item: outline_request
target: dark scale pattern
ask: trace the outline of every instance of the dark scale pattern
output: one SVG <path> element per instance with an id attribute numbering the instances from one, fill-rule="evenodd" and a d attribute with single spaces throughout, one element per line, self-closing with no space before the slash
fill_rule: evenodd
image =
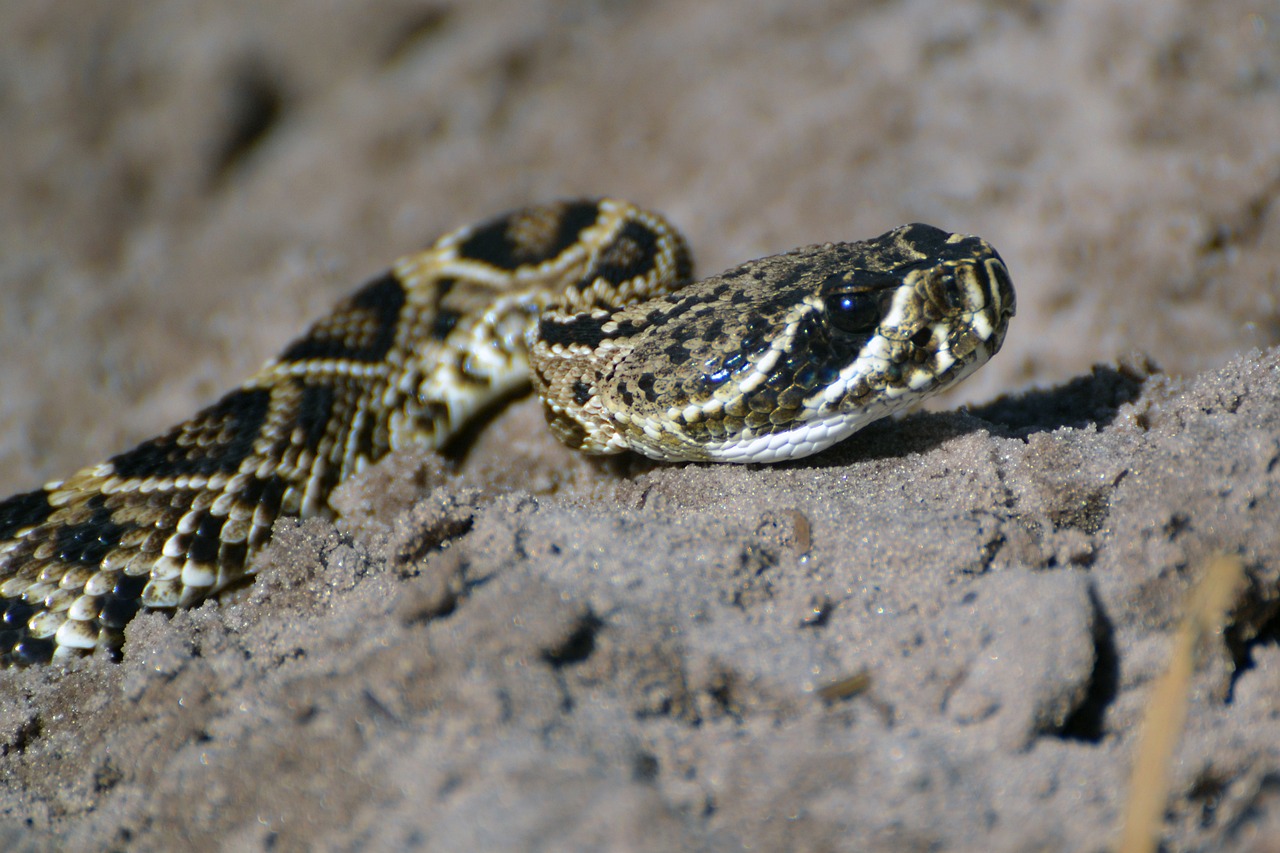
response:
<path id="1" fill-rule="evenodd" d="M 718 300 L 706 292 L 691 292 L 695 288 L 688 288 L 669 296 L 666 301 L 671 307 L 647 310 L 642 321 L 638 321 L 633 312 L 627 311 L 620 317 L 616 318 L 621 328 L 626 329 L 628 334 L 635 334 L 650 328 L 672 329 L 672 337 L 680 337 L 687 334 L 682 327 L 682 323 L 686 321 L 686 315 L 707 316 L 707 312 L 698 312 L 703 306 L 715 305 Z"/>
<path id="2" fill-rule="evenodd" d="M 602 278 L 612 284 L 619 284 L 648 273 L 653 267 L 659 248 L 659 237 L 649 228 L 641 223 L 632 221 L 626 224 L 620 231 L 617 238 L 606 251 L 601 254 L 597 263 L 580 284 L 588 287 L 596 277 Z"/>
<path id="3" fill-rule="evenodd" d="M 302 432 L 304 446 L 311 451 L 317 450 L 332 421 L 335 400 L 337 393 L 331 385 L 310 383 L 304 386 L 298 409 L 298 426 Z"/>
<path id="4" fill-rule="evenodd" d="M 229 571 L 238 574 L 247 564 L 251 554 L 251 544 L 254 549 L 265 543 L 265 542 L 221 542 L 217 552 L 216 563 L 225 572 Z"/>
<path id="5" fill-rule="evenodd" d="M 43 523 L 53 511 L 47 500 L 47 492 L 41 489 L 17 495 L 0 502 L 0 540 L 8 540 L 19 530 L 29 527 L 33 527 Z"/>
<path id="6" fill-rule="evenodd" d="M 206 512 L 201 517 L 195 532 L 192 536 L 187 551 L 188 558 L 198 563 L 211 564 L 217 559 L 219 548 L 221 530 L 226 521 L 225 517 L 215 516 Z"/>
<path id="7" fill-rule="evenodd" d="M 101 626 L 109 629 L 122 630 L 131 618 L 136 614 L 140 607 L 140 597 L 148 579 L 146 575 L 134 576 L 121 574 L 110 592 L 103 596 L 102 609 L 99 614 L 98 621 Z"/>
<path id="8" fill-rule="evenodd" d="M 277 476 L 266 478 L 253 478 L 240 497 L 241 502 L 247 506 L 260 508 L 268 517 L 273 516 L 279 512 L 287 486 L 286 482 Z"/>
<path id="9" fill-rule="evenodd" d="M 35 614 L 37 608 L 31 604 L 20 599 L 6 599 L 3 603 L 0 619 L 0 630 L 7 631 L 15 631 L 25 625 L 28 619 Z M 14 639 L 16 643 L 16 634 Z"/>
<path id="10" fill-rule="evenodd" d="M 271 392 L 266 389 L 241 389 L 232 392 L 185 424 L 178 427 L 166 435 L 143 443 L 131 451 L 117 455 L 109 460 L 118 475 L 126 478 L 171 477 L 182 475 L 211 475 L 218 472 L 234 472 L 250 453 L 267 416 Z M 225 441 L 216 440 L 221 434 L 229 438 Z"/>
<path id="11" fill-rule="evenodd" d="M 0 655 L 4 662 L 21 666 L 25 666 L 48 663 L 52 660 L 56 647 L 55 641 L 50 638 L 36 638 L 29 636 L 25 636 L 16 644 L 11 654 Z"/>
<path id="12" fill-rule="evenodd" d="M 648 402 L 655 403 L 658 398 L 654 388 L 657 377 L 652 373 L 642 373 L 636 380 L 634 385 Z"/>
<path id="13" fill-rule="evenodd" d="M 553 259 L 577 242 L 583 230 L 597 222 L 600 209 L 595 201 L 580 201 L 553 207 L 521 211 L 498 218 L 478 227 L 459 247 L 459 254 L 465 258 L 489 264 L 502 270 L 510 271 L 525 265 L 534 265 Z"/>
<path id="14" fill-rule="evenodd" d="M 383 361 L 395 342 L 401 312 L 406 300 L 404 288 L 393 272 L 389 271 L 369 282 L 326 318 L 318 323 L 303 337 L 289 346 L 278 359 L 283 362 L 301 362 L 319 360 L 340 360 L 362 363 L 377 363 Z"/>
<path id="15" fill-rule="evenodd" d="M 122 525 L 114 522 L 112 511 L 105 506 L 104 496 L 99 494 L 91 497 L 85 506 L 93 512 L 88 518 L 80 522 L 58 527 L 54 530 L 52 539 L 57 559 L 66 564 L 79 564 L 91 567 L 98 565 L 128 531 L 135 529 L 136 525 Z"/>
<path id="16" fill-rule="evenodd" d="M 538 337 L 548 345 L 560 344 L 566 346 L 579 345 L 589 347 L 598 346 L 607 336 L 603 329 L 610 318 L 603 316 L 593 316 L 589 314 L 580 314 L 567 319 L 558 319 L 545 317 L 539 321 Z"/>
<path id="17" fill-rule="evenodd" d="M 448 309 L 438 309 L 430 333 L 433 338 L 438 341 L 444 341 L 457 325 L 462 316 L 459 312 Z"/>

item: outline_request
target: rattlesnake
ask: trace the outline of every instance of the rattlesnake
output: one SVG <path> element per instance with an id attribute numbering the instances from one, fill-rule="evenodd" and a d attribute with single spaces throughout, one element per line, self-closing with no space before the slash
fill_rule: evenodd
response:
<path id="1" fill-rule="evenodd" d="M 816 453 L 873 421 L 950 386 L 979 368 L 999 349 L 1016 301 L 1001 257 L 985 241 L 920 224 L 904 225 L 870 241 L 817 245 L 751 262 L 695 283 L 687 243 L 662 217 L 620 201 L 592 199 L 532 207 L 450 233 L 371 280 L 237 389 L 169 432 L 69 477 L 0 503 L 0 664 L 27 664 L 80 655 L 99 647 L 118 657 L 125 627 L 139 609 L 192 606 L 252 572 L 252 557 L 268 543 L 277 516 L 329 514 L 328 496 L 339 482 L 398 447 L 440 445 L 482 410 L 530 385 L 543 398 L 551 431 L 563 442 L 589 453 L 637 452 L 659 460 L 773 462 Z"/>

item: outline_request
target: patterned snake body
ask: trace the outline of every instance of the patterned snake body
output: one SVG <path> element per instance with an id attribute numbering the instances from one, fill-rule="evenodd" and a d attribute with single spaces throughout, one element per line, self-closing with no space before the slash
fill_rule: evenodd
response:
<path id="1" fill-rule="evenodd" d="M 906 225 L 871 241 L 820 245 L 754 261 L 694 284 L 686 242 L 663 218 L 619 201 L 567 202 L 531 208 L 453 232 L 366 284 L 237 389 L 171 431 L 68 478 L 0 502 L 0 664 L 29 664 L 77 656 L 101 647 L 118 657 L 125 627 L 139 609 L 191 606 L 245 577 L 280 515 L 329 515 L 328 495 L 345 478 L 399 447 L 439 447 L 480 411 L 530 384 L 541 395 L 555 436 L 588 453 L 638 452 L 657 459 L 768 462 L 807 455 L 966 377 L 998 351 L 1016 302 L 1004 263 L 985 241 L 921 225 Z"/>

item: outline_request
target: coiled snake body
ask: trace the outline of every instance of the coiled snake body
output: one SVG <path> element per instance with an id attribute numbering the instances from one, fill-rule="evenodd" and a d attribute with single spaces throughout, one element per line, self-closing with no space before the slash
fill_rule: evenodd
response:
<path id="1" fill-rule="evenodd" d="M 620 201 L 568 201 L 530 208 L 451 233 L 367 283 L 236 390 L 163 435 L 45 487 L 0 501 L 0 664 L 29 664 L 80 655 L 101 647 L 118 656 L 126 625 L 139 609 L 191 606 L 246 576 L 280 515 L 327 515 L 329 494 L 340 481 L 396 448 L 440 445 L 482 409 L 532 382 L 557 438 L 590 454 L 635 451 L 660 460 L 773 462 L 818 452 L 865 425 L 964 379 L 998 351 L 1016 301 L 1002 260 L 985 241 L 915 223 L 865 242 L 825 244 L 753 261 L 694 284 L 686 242 L 663 218 Z"/>

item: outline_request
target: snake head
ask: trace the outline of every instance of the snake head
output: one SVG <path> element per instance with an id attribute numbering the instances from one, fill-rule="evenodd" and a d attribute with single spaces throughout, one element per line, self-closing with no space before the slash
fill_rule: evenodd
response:
<path id="1" fill-rule="evenodd" d="M 1009 276 L 999 255 L 984 240 L 914 223 L 861 243 L 825 243 L 754 261 L 693 284 L 659 300 L 572 321 L 578 326 L 590 326 L 591 343 L 580 351 L 588 369 L 575 379 L 576 401 L 561 395 L 560 421 L 578 420 L 590 436 L 608 436 L 607 442 L 588 440 L 579 445 L 591 452 L 636 451 L 655 458 L 741 462 L 771 462 L 816 453 L 870 423 L 953 385 L 985 363 L 999 348 L 1016 304 Z"/>

